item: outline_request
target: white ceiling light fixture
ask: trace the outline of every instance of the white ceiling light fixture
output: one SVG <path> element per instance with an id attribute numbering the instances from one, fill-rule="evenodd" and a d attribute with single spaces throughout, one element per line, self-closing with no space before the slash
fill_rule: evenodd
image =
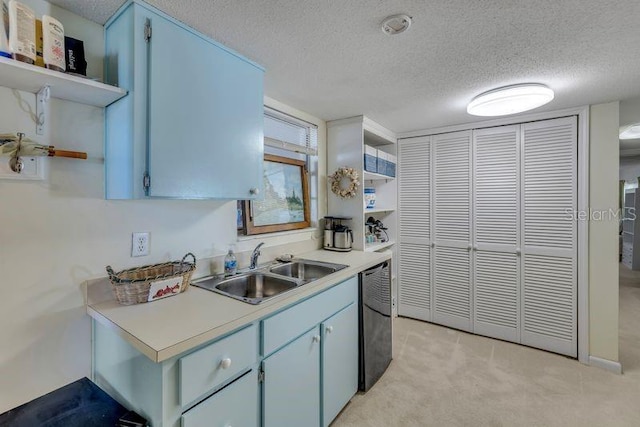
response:
<path id="1" fill-rule="evenodd" d="M 640 139 L 640 123 L 638 123 L 626 127 L 622 129 L 621 130 L 619 134 L 619 139 L 623 140 L 636 139 Z"/>
<path id="2" fill-rule="evenodd" d="M 404 32 L 409 29 L 412 23 L 412 19 L 409 15 L 402 14 L 386 17 L 382 23 L 382 30 L 384 34 L 391 35 L 396 35 Z"/>
<path id="3" fill-rule="evenodd" d="M 548 103 L 554 99 L 554 91 L 545 85 L 531 83 L 506 86 L 483 93 L 477 96 L 468 104 L 467 111 L 469 114 L 477 116 L 501 116 L 515 114 L 537 108 Z"/>

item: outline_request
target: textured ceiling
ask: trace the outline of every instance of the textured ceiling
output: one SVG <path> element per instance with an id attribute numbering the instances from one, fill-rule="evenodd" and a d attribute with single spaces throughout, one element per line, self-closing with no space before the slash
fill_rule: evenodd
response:
<path id="1" fill-rule="evenodd" d="M 540 111 L 625 99 L 640 95 L 640 1 L 636 0 L 396 0 L 392 1 L 374 0 L 148 0 L 151 4 L 266 67 L 265 90 L 266 95 L 327 120 L 363 114 L 397 132 L 480 120 L 466 114 L 466 104 L 477 94 L 499 86 L 525 82 L 542 82 L 555 90 L 557 98 Z M 102 24 L 117 8 L 123 0 L 50 0 L 56 4 Z M 415 19 L 407 33 L 392 37 L 382 34 L 380 23 L 388 14 L 407 13 Z"/>

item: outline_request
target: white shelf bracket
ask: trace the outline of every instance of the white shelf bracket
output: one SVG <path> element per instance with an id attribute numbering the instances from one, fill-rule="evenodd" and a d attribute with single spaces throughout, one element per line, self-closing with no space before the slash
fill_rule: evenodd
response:
<path id="1" fill-rule="evenodd" d="M 43 135 L 45 131 L 46 117 L 46 105 L 50 97 L 50 86 L 44 86 L 37 92 L 36 103 L 36 134 Z"/>

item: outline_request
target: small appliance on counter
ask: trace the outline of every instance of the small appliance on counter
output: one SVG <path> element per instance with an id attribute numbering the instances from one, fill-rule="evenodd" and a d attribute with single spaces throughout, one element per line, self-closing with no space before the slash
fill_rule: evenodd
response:
<path id="1" fill-rule="evenodd" d="M 352 250 L 353 238 L 353 233 L 351 229 L 345 225 L 342 224 L 342 221 L 348 221 L 352 219 L 351 217 L 346 217 L 326 216 L 325 218 L 324 240 L 324 244 L 323 248 L 327 250 L 342 252 L 347 252 Z"/>
<path id="2" fill-rule="evenodd" d="M 366 243 L 385 242 L 389 241 L 389 237 L 387 232 L 388 228 L 379 220 L 375 219 L 374 217 L 370 216 L 367 220 L 365 224 L 365 239 Z"/>

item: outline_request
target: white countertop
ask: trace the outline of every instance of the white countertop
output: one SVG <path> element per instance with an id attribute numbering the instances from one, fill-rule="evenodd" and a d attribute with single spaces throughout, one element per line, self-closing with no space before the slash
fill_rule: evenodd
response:
<path id="1" fill-rule="evenodd" d="M 267 300 L 257 305 L 248 304 L 210 291 L 191 286 L 181 294 L 154 302 L 127 306 L 120 305 L 115 299 L 108 278 L 91 282 L 87 286 L 87 313 L 97 321 L 113 330 L 153 361 L 161 362 L 266 316 L 278 310 L 322 291 L 350 277 L 391 257 L 389 252 L 382 253 L 353 251 L 345 253 L 317 250 L 296 257 L 301 258 L 349 265 L 349 267 L 293 290 Z"/>

